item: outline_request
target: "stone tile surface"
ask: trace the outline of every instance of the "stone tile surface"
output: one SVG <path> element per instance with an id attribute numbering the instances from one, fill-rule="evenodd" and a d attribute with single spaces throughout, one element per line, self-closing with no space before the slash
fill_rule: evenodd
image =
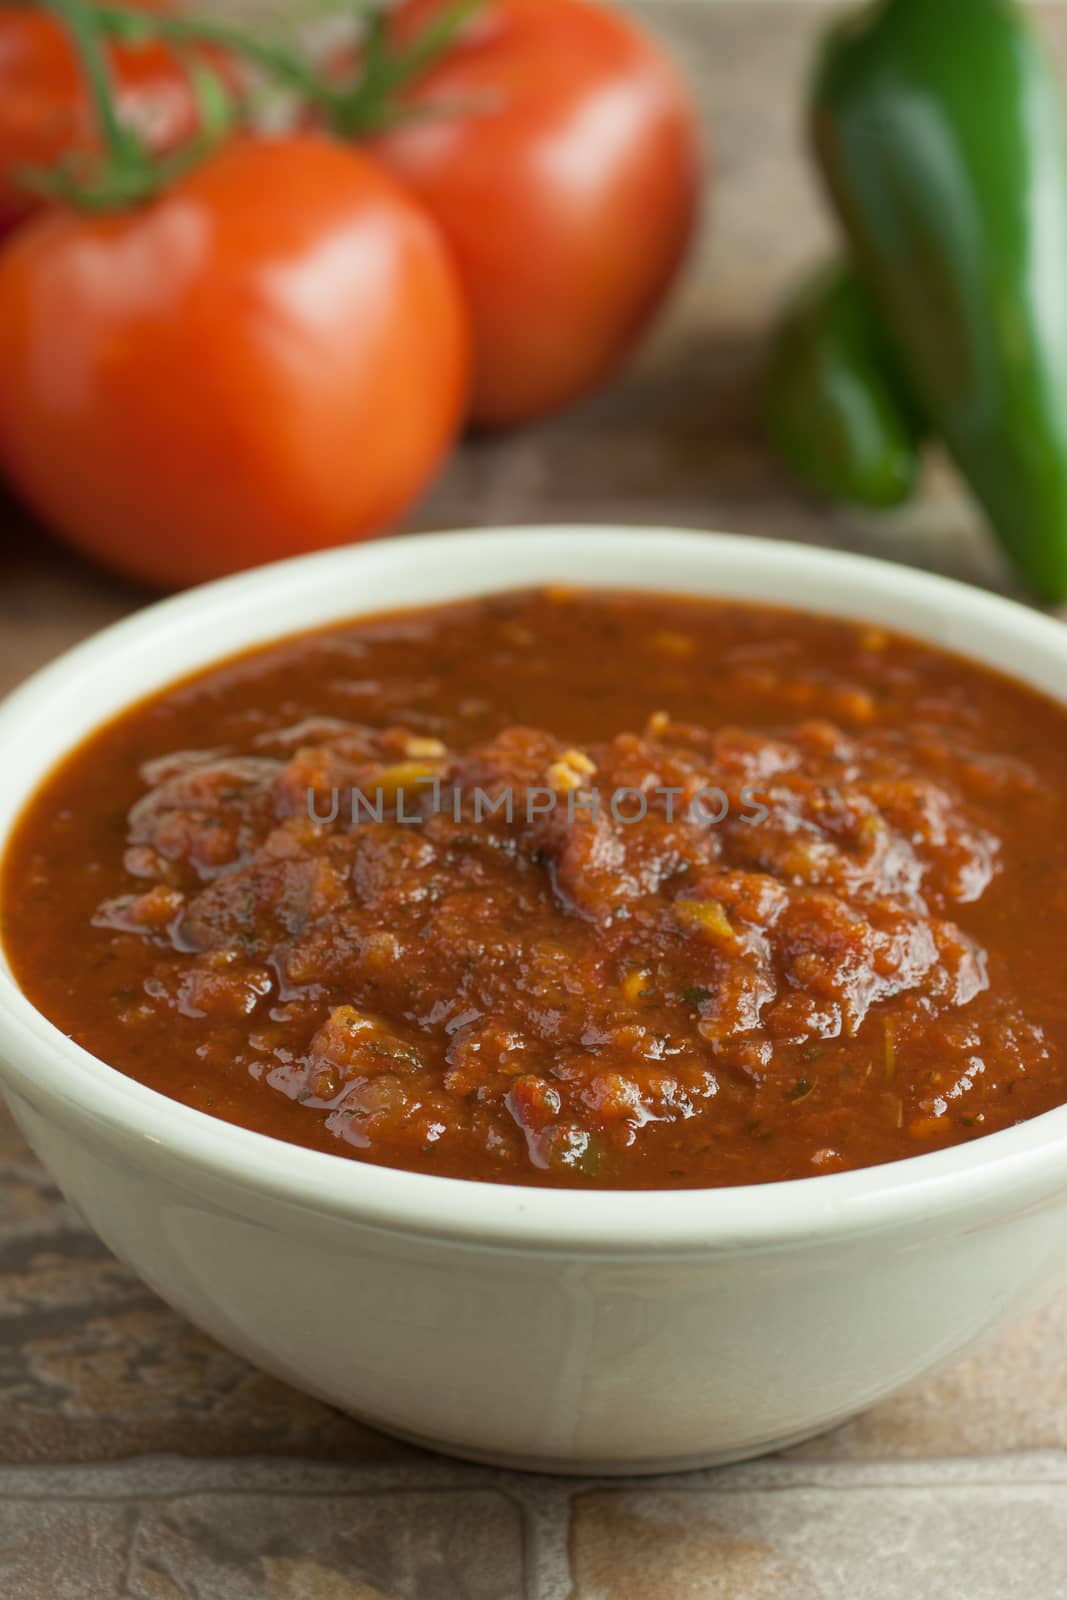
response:
<path id="1" fill-rule="evenodd" d="M 249 1368 L 178 1318 L 117 1264 L 78 1222 L 0 1111 L 0 1597 L 4 1600 L 512 1600 L 898 1600 L 898 1596 L 1058 1600 L 1067 1590 L 1067 1297 L 923 1384 L 778 1460 L 648 1486 L 566 1485 L 454 1465 L 383 1438 Z M 614 386 L 567 416 L 513 436 L 467 443 L 412 523 L 419 528 L 543 520 L 614 520 L 712 527 L 855 548 L 1013 592 L 1015 587 L 949 468 L 932 460 L 920 504 L 890 518 L 835 512 L 797 493 L 772 462 L 761 440 L 756 393 L 768 325 L 789 284 L 834 238 L 801 143 L 800 91 L 808 59 L 834 0 L 635 0 L 699 85 L 712 174 L 710 206 L 684 283 L 637 358 Z M 63 552 L 0 499 L 0 690 L 147 598 Z M 1038 9 L 1067 74 L 1067 9 L 1053 2 Z"/>
<path id="2" fill-rule="evenodd" d="M 523 1531 L 520 1507 L 498 1492 L 455 1489 L 429 1494 L 392 1492 L 359 1494 L 342 1498 L 241 1496 L 231 1501 L 194 1496 L 174 1503 L 140 1507 L 129 1547 L 129 1593 L 138 1600 L 291 1600 L 463 1600 L 505 1600 L 523 1590 Z"/>
<path id="3" fill-rule="evenodd" d="M 101 1600 L 102 1596 L 118 1596 L 123 1593 L 130 1512 L 123 1505 L 71 1504 L 49 1500 L 28 1504 L 16 1500 L 0 1504 L 0 1584 L 4 1593 L 22 1600 Z"/>
<path id="4" fill-rule="evenodd" d="M 1067 1490 L 1061 1485 L 999 1487 L 794 1489 L 789 1491 L 607 1490 L 580 1496 L 574 1504 L 571 1539 L 574 1600 L 848 1600 L 908 1600 L 941 1594 L 984 1600 L 1026 1595 L 1032 1600 L 1060 1600 L 1067 1563 Z"/>
<path id="5" fill-rule="evenodd" d="M 523 1526 L 520 1507 L 501 1491 L 453 1488 L 429 1492 L 373 1491 L 342 1496 L 294 1494 L 191 1495 L 158 1499 L 0 1501 L 0 1593 L 23 1600 L 266 1600 L 511 1600 L 525 1589 Z"/>

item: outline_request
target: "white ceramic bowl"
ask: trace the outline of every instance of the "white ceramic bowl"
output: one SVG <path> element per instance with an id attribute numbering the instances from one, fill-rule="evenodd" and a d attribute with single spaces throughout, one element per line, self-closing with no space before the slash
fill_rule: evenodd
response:
<path id="1" fill-rule="evenodd" d="M 865 1171 L 721 1191 L 590 1193 L 490 1185 L 404 1173 L 293 1147 L 213 1120 L 142 1087 L 76 1047 L 27 1003 L 4 966 L 0 971 L 0 1076 L 24 1134 L 104 1241 L 172 1305 L 250 1361 L 384 1429 L 480 1460 L 560 1471 L 654 1472 L 764 1452 L 825 1428 L 886 1395 L 1067 1279 L 1067 1107 L 968 1145 Z M 910 570 L 832 552 L 728 537 L 652 530 L 531 529 L 386 541 L 270 567 L 157 605 L 74 650 L 26 684 L 0 708 L 0 850 L 18 811 L 59 756 L 131 701 L 239 649 L 353 615 L 550 581 L 741 597 L 868 619 L 953 647 L 1067 700 L 1067 628 L 1002 600 Z"/>

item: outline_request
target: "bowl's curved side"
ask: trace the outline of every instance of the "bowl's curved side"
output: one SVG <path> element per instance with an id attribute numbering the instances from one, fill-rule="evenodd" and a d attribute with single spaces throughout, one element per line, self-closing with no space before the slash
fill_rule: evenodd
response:
<path id="1" fill-rule="evenodd" d="M 218 1340 L 264 1369 L 380 1428 L 476 1459 L 541 1470 L 598 1473 L 667 1471 L 760 1453 L 824 1429 L 925 1372 L 1067 1277 L 1067 1192 L 1036 1208 L 1012 1208 L 983 1228 L 941 1218 L 917 1240 L 896 1232 L 878 1240 L 825 1238 L 797 1247 L 620 1257 L 511 1249 L 385 1232 L 359 1220 L 334 1218 L 219 1177 L 153 1168 L 107 1123 L 68 1125 L 37 1112 L 16 1093 L 15 1114 L 33 1146 L 104 1241 L 169 1303 Z"/>

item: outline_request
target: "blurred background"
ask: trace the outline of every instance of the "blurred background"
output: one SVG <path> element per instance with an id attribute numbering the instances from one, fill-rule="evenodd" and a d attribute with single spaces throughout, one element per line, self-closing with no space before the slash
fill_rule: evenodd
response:
<path id="1" fill-rule="evenodd" d="M 834 506 L 799 486 L 769 451 L 759 413 L 759 384 L 772 326 L 805 267 L 823 257 L 833 233 L 804 133 L 806 85 L 818 40 L 839 7 L 802 0 L 626 0 L 625 9 L 660 40 L 686 75 L 698 106 L 708 169 L 698 238 L 673 292 L 624 369 L 604 389 L 557 416 L 511 432 L 467 439 L 402 526 L 414 528 L 566 520 L 686 525 L 837 545 L 913 564 L 1014 593 L 1024 593 L 961 485 L 936 448 L 928 453 L 921 490 L 914 503 L 889 513 Z M 10 498 L 0 512 L 0 683 L 10 685 L 64 646 L 146 600 L 147 594 L 61 548 Z M 1051 3 L 1034 9 L 1061 71 L 1067 74 L 1067 8 Z M 210 13 L 260 22 L 273 13 L 253 0 L 228 0 Z"/>

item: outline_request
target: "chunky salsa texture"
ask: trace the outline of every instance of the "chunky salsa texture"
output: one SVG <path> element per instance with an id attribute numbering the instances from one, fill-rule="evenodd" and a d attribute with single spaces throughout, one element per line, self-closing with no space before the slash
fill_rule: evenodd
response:
<path id="1" fill-rule="evenodd" d="M 639 1188 L 731 1185 L 811 1176 L 912 1156 L 1007 1127 L 1067 1100 L 1067 1020 L 1061 971 L 1067 931 L 1067 713 L 1031 690 L 947 654 L 872 626 L 735 604 L 555 589 L 354 622 L 229 661 L 138 706 L 95 735 L 47 780 L 21 821 L 4 864 L 1 929 L 18 981 L 40 1010 L 95 1055 L 168 1096 L 227 1120 L 313 1148 L 418 1171 L 504 1182 Z"/>

